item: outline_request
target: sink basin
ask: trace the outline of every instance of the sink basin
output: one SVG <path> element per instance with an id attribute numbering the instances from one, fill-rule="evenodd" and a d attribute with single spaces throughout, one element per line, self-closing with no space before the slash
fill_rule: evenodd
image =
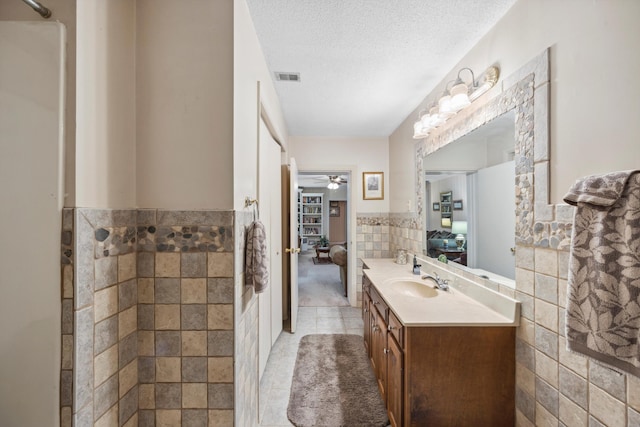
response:
<path id="1" fill-rule="evenodd" d="M 438 296 L 437 290 L 427 283 L 414 280 L 406 279 L 401 279 L 399 280 L 395 280 L 390 283 L 392 289 L 397 292 L 404 295 L 413 297 L 430 298 Z"/>

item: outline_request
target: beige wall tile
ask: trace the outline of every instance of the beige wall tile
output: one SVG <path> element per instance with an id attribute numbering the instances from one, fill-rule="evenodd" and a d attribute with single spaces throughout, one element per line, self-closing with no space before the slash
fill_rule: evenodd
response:
<path id="1" fill-rule="evenodd" d="M 516 363 L 516 382 L 521 389 L 525 391 L 532 396 L 535 396 L 535 374 L 520 363 Z"/>
<path id="2" fill-rule="evenodd" d="M 525 318 L 521 317 L 520 320 L 520 324 L 516 331 L 518 338 L 531 345 L 535 345 L 535 323 Z"/>
<path id="3" fill-rule="evenodd" d="M 559 337 L 559 359 L 560 363 L 573 371 L 577 374 L 585 378 L 587 377 L 588 367 L 588 361 L 586 357 L 571 352 L 567 349 L 566 338 L 562 337 Z"/>
<path id="4" fill-rule="evenodd" d="M 234 427 L 233 410 L 209 410 L 208 417 L 208 427 Z"/>
<path id="5" fill-rule="evenodd" d="M 558 309 L 556 305 L 543 301 L 539 299 L 535 299 L 535 319 L 537 323 L 555 332 L 558 332 Z"/>
<path id="6" fill-rule="evenodd" d="M 123 255 L 118 256 L 118 282 L 123 282 L 131 279 L 135 277 L 137 273 L 136 264 L 137 253 L 134 252 L 129 254 Z"/>
<path id="7" fill-rule="evenodd" d="M 122 427 L 138 427 L 138 413 L 136 412 L 131 417 Z"/>
<path id="8" fill-rule="evenodd" d="M 118 312 L 118 288 L 114 286 L 95 292 L 94 297 L 94 318 L 96 323 L 113 315 Z"/>
<path id="9" fill-rule="evenodd" d="M 567 291 L 568 281 L 564 279 L 559 279 L 558 282 L 558 303 L 561 308 L 566 308 L 567 304 Z"/>
<path id="10" fill-rule="evenodd" d="M 234 378 L 233 365 L 233 357 L 212 357 L 208 359 L 208 381 L 212 383 L 232 383 Z"/>
<path id="11" fill-rule="evenodd" d="M 180 253 L 156 253 L 155 258 L 155 277 L 180 277 Z"/>
<path id="12" fill-rule="evenodd" d="M 181 302 L 184 304 L 207 304 L 207 284 L 206 279 L 202 278 L 194 279 L 189 279 L 183 278 L 181 281 Z"/>
<path id="13" fill-rule="evenodd" d="M 582 427 L 588 425 L 588 419 L 587 412 L 574 403 L 569 399 L 562 395 L 559 396 L 559 420 L 567 427 Z"/>
<path id="14" fill-rule="evenodd" d="M 181 410 L 158 409 L 156 412 L 156 427 L 175 427 L 181 425 Z"/>
<path id="15" fill-rule="evenodd" d="M 532 295 L 534 294 L 534 272 L 526 269 L 516 268 L 515 278 L 516 284 L 516 289 L 527 294 Z"/>
<path id="16" fill-rule="evenodd" d="M 640 412 L 640 379 L 632 375 L 627 375 L 627 401 L 630 406 Z"/>
<path id="17" fill-rule="evenodd" d="M 233 330 L 233 306 L 229 304 L 210 304 L 208 307 L 208 313 L 207 317 L 209 330 Z"/>
<path id="18" fill-rule="evenodd" d="M 182 383 L 182 408 L 207 408 L 207 383 Z"/>
<path id="19" fill-rule="evenodd" d="M 156 330 L 180 330 L 180 304 L 155 304 L 155 326 Z"/>
<path id="20" fill-rule="evenodd" d="M 65 265 L 63 268 L 63 293 L 62 298 L 74 298 L 73 273 L 73 265 Z"/>
<path id="21" fill-rule="evenodd" d="M 155 409 L 155 384 L 139 384 L 139 409 Z"/>
<path id="22" fill-rule="evenodd" d="M 94 362 L 94 388 L 101 384 L 118 371 L 118 345 L 115 344 L 95 357 Z"/>
<path id="23" fill-rule="evenodd" d="M 154 331 L 146 331 L 138 330 L 138 356 L 155 356 L 155 336 Z"/>
<path id="24" fill-rule="evenodd" d="M 558 419 L 554 416 L 548 411 L 540 404 L 536 402 L 536 424 L 535 422 L 536 427 L 558 427 Z"/>
<path id="25" fill-rule="evenodd" d="M 119 397 L 122 398 L 133 386 L 137 384 L 138 380 L 138 363 L 137 359 L 135 359 L 119 371 Z"/>
<path id="26" fill-rule="evenodd" d="M 156 357 L 156 382 L 169 382 L 174 383 L 181 382 L 181 357 Z"/>
<path id="27" fill-rule="evenodd" d="M 94 423 L 94 427 L 118 427 L 118 403 L 112 407 Z"/>
<path id="28" fill-rule="evenodd" d="M 154 304 L 154 290 L 155 284 L 153 278 L 138 278 L 138 303 L 145 304 Z"/>
<path id="29" fill-rule="evenodd" d="M 137 304 L 118 314 L 118 333 L 119 339 L 121 339 L 133 332 L 137 329 Z"/>
<path id="30" fill-rule="evenodd" d="M 535 427 L 535 426 L 532 422 L 528 420 L 524 414 L 522 414 L 522 412 L 518 410 L 516 410 L 516 427 Z"/>
<path id="31" fill-rule="evenodd" d="M 182 356 L 207 356 L 207 331 L 183 331 L 181 335 L 182 343 Z"/>
<path id="32" fill-rule="evenodd" d="M 233 253 L 213 252 L 208 253 L 208 258 L 207 262 L 208 266 L 208 277 L 233 277 Z"/>
<path id="33" fill-rule="evenodd" d="M 541 273 L 551 276 L 556 277 L 558 276 L 558 262 L 557 251 L 553 249 L 535 248 L 534 254 L 535 258 L 535 271 Z"/>
<path id="34" fill-rule="evenodd" d="M 625 427 L 626 419 L 626 409 L 624 404 L 596 386 L 589 384 L 589 404 L 590 414 L 609 427 Z"/>
<path id="35" fill-rule="evenodd" d="M 542 378 L 548 383 L 554 387 L 558 389 L 558 362 L 544 354 L 536 350 L 535 362 L 536 370 L 536 374 Z"/>

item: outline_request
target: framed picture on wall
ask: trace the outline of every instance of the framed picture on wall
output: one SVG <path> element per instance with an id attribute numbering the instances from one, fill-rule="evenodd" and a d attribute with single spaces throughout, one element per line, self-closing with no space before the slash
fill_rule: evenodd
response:
<path id="1" fill-rule="evenodd" d="M 329 210 L 329 213 L 330 217 L 339 217 L 340 215 L 340 207 L 338 206 L 331 206 Z"/>
<path id="2" fill-rule="evenodd" d="M 461 200 L 455 200 L 452 202 L 453 210 L 462 210 L 463 208 L 463 201 Z"/>
<path id="3" fill-rule="evenodd" d="M 439 211 L 440 209 L 440 203 L 438 202 L 434 202 L 432 206 L 433 211 Z"/>
<path id="4" fill-rule="evenodd" d="M 384 172 L 363 172 L 363 200 L 384 200 Z"/>

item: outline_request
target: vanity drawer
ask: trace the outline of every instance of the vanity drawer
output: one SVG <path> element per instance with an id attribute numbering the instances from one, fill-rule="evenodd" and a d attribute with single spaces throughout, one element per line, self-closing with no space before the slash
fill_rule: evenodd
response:
<path id="1" fill-rule="evenodd" d="M 400 346 L 400 347 L 404 349 L 404 329 L 402 324 L 393 312 L 389 310 L 388 321 L 388 330 L 394 337 Z"/>
<path id="2" fill-rule="evenodd" d="M 385 302 L 372 285 L 369 290 L 370 292 L 371 302 L 372 306 L 376 308 L 380 315 L 387 324 L 388 321 L 388 314 L 389 310 L 387 305 Z M 370 309 L 373 311 L 373 308 Z"/>

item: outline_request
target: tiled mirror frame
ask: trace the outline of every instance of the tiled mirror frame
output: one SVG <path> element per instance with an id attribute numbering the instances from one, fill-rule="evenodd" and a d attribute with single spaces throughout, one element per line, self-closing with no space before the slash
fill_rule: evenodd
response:
<path id="1" fill-rule="evenodd" d="M 562 250 L 568 250 L 573 212 L 573 207 L 566 205 L 550 205 L 548 179 L 549 167 L 549 48 L 500 83 L 502 90 L 499 94 L 484 103 L 479 102 L 460 113 L 428 137 L 415 145 L 417 217 L 422 217 L 424 186 L 423 173 L 423 157 L 453 142 L 510 110 L 514 110 L 516 114 L 515 124 L 516 200 L 516 244 L 520 246 L 529 246 L 551 248 Z"/>

